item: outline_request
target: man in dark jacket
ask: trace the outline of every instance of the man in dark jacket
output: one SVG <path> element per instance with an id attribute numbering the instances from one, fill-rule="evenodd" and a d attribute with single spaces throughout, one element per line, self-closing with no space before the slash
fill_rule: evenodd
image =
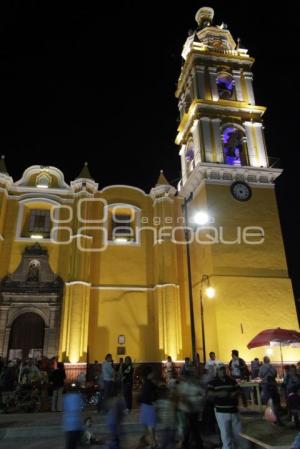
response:
<path id="1" fill-rule="evenodd" d="M 226 369 L 224 365 L 217 368 L 217 377 L 208 384 L 208 396 L 214 403 L 215 413 L 220 432 L 223 445 L 223 449 L 240 449 L 241 445 L 240 437 L 241 427 L 238 411 L 238 395 L 240 394 L 239 387 L 236 381 L 226 375 Z"/>
<path id="2" fill-rule="evenodd" d="M 57 363 L 57 368 L 53 370 L 50 376 L 50 381 L 53 387 L 52 399 L 51 410 L 53 412 L 61 412 L 62 410 L 62 403 L 64 384 L 66 376 L 64 366 L 64 364 L 60 362 Z"/>
<path id="3" fill-rule="evenodd" d="M 249 372 L 246 363 L 243 359 L 239 357 L 239 352 L 236 350 L 232 350 L 232 358 L 230 362 L 229 363 L 229 368 L 231 375 L 232 379 L 247 379 L 249 375 Z"/>

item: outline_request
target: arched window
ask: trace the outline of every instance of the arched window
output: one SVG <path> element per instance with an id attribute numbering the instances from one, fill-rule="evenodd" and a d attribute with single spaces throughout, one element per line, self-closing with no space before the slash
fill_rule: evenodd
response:
<path id="1" fill-rule="evenodd" d="M 51 220 L 51 208 L 55 207 L 57 212 L 59 210 L 60 204 L 56 201 L 41 197 L 34 198 L 27 198 L 19 201 L 19 207 L 16 231 L 16 239 L 32 239 L 36 240 L 43 239 L 50 239 L 51 229 L 53 224 Z"/>
<path id="2" fill-rule="evenodd" d="M 122 244 L 139 244 L 139 236 L 138 229 L 140 225 L 140 215 L 141 211 L 138 207 L 128 204 L 122 203 L 118 203 L 107 206 L 107 216 L 108 220 L 107 225 L 107 243 Z"/>
<path id="3" fill-rule="evenodd" d="M 246 139 L 242 131 L 238 128 L 234 126 L 226 126 L 223 130 L 223 145 L 224 159 L 224 163 L 229 165 L 238 166 L 247 165 L 247 158 Z"/>
<path id="4" fill-rule="evenodd" d="M 194 145 L 192 140 L 190 139 L 187 144 L 186 151 L 185 150 L 186 169 L 188 175 L 191 173 L 194 167 Z"/>
<path id="5" fill-rule="evenodd" d="M 220 100 L 221 99 L 232 99 L 234 90 L 234 81 L 232 77 L 229 73 L 225 72 L 219 72 L 218 76 L 217 77 L 217 86 Z"/>
<path id="6" fill-rule="evenodd" d="M 40 188 L 44 188 L 45 189 L 50 187 L 51 183 L 51 176 L 50 176 L 47 174 L 43 173 L 38 176 L 37 175 L 36 182 L 36 186 Z"/>

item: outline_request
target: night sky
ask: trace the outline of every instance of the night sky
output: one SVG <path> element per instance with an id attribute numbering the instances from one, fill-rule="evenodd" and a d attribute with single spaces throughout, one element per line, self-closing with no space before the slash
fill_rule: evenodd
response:
<path id="1" fill-rule="evenodd" d="M 25 168 L 33 164 L 54 165 L 63 171 L 68 182 L 77 176 L 83 164 L 87 159 L 92 175 L 101 186 L 112 184 L 131 184 L 149 190 L 154 184 L 162 167 L 171 183 L 176 184 L 180 177 L 178 149 L 174 143 L 178 117 L 177 103 L 174 94 L 181 65 L 181 50 L 189 29 L 195 28 L 194 14 L 200 6 L 212 6 L 215 10 L 215 23 L 226 22 L 234 38 L 241 37 L 241 42 L 256 59 L 254 70 L 254 84 L 257 104 L 269 107 L 264 120 L 269 156 L 280 157 L 280 166 L 286 170 L 276 184 L 290 272 L 293 280 L 296 298 L 300 298 L 300 270 L 297 257 L 300 248 L 298 211 L 299 171 L 295 161 L 298 151 L 299 127 L 295 101 L 299 99 L 299 74 L 297 66 L 299 20 L 291 1 L 284 1 L 284 8 L 277 7 L 274 2 L 208 1 L 204 3 L 193 1 L 180 2 L 180 7 L 172 0 L 146 2 L 125 0 L 117 2 L 41 2 L 25 1 L 0 2 L 0 63 L 2 120 L 0 124 L 1 153 L 5 154 L 9 173 L 17 180 Z"/>

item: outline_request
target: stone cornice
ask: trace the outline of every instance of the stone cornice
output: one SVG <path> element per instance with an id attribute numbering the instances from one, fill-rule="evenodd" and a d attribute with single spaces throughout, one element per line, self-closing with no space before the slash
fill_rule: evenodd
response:
<path id="1" fill-rule="evenodd" d="M 199 163 L 195 168 L 184 185 L 183 186 L 180 182 L 178 188 L 180 196 L 184 196 L 187 197 L 191 192 L 195 192 L 203 182 L 210 184 L 229 185 L 236 181 L 243 181 L 247 183 L 251 186 L 262 188 L 274 188 L 275 179 L 280 176 L 283 171 L 282 169 L 274 168 L 252 167 L 248 166 L 238 167 L 232 167 L 225 164 L 207 163 Z"/>
<path id="2" fill-rule="evenodd" d="M 210 100 L 194 100 L 191 105 L 188 112 L 183 117 L 178 128 L 178 133 L 175 140 L 176 144 L 180 145 L 189 131 L 194 121 L 194 120 L 206 115 L 210 117 L 217 118 L 217 116 L 220 118 L 232 115 L 236 115 L 238 119 L 241 117 L 248 121 L 251 118 L 253 120 L 260 120 L 266 110 L 266 107 L 254 105 L 252 106 L 244 102 L 233 101 L 229 100 L 220 100 L 217 102 Z"/>

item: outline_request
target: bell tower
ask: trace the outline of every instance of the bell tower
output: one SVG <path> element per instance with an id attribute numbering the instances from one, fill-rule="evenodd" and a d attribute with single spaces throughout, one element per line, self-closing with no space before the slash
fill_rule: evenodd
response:
<path id="1" fill-rule="evenodd" d="M 239 39 L 235 42 L 226 24 L 214 25 L 214 12 L 212 8 L 202 7 L 196 14 L 197 29 L 188 36 L 182 52 L 184 62 L 180 76 L 176 93 L 179 103 L 180 122 L 176 142 L 180 147 L 182 178 L 179 188 L 190 192 L 200 180 L 211 175 L 214 179 L 237 180 L 252 182 L 273 182 L 279 172 L 268 169 L 268 160 L 263 132 L 262 116 L 267 108 L 256 105 L 252 81 L 252 66 L 255 60 L 250 57 L 247 50 L 241 47 Z"/>
<path id="2" fill-rule="evenodd" d="M 193 297 L 194 302 L 197 352 L 203 354 L 203 335 L 206 336 L 206 352 L 215 351 L 221 360 L 227 361 L 234 347 L 240 351 L 241 356 L 247 360 L 265 355 L 265 349 L 248 351 L 247 343 L 259 332 L 265 329 L 278 327 L 296 329 L 298 324 L 291 282 L 289 278 L 275 194 L 275 180 L 282 173 L 282 169 L 270 167 L 265 143 L 262 118 L 266 108 L 255 104 L 252 68 L 254 60 L 242 46 L 239 39 L 235 41 L 225 23 L 215 25 L 213 8 L 203 7 L 196 14 L 196 29 L 189 33 L 182 51 L 183 63 L 176 91 L 180 116 L 180 121 L 176 138 L 181 160 L 182 178 L 178 186 L 179 196 L 188 200 L 188 213 L 190 220 L 197 211 L 204 211 L 209 218 L 208 225 L 198 229 L 191 245 Z M 203 279 L 208 279 L 217 292 L 213 300 L 206 298 L 202 290 Z M 204 321 L 200 320 L 201 298 L 203 298 Z M 280 359 L 280 355 L 274 351 L 273 360 Z M 295 356 L 291 353 L 290 358 L 287 350 L 287 360 L 293 360 Z"/>

